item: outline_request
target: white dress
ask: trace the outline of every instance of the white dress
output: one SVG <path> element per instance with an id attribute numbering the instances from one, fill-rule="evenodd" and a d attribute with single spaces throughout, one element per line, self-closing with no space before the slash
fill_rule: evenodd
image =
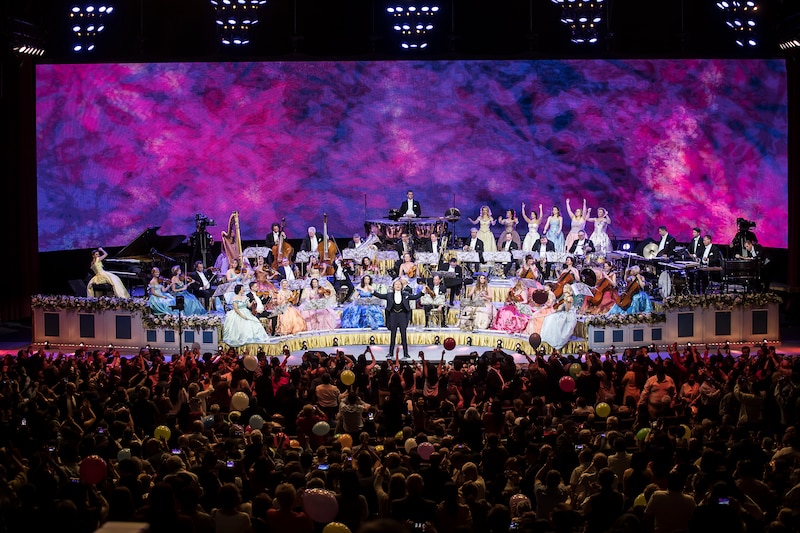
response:
<path id="1" fill-rule="evenodd" d="M 596 219 L 594 226 L 594 230 L 590 237 L 590 239 L 594 245 L 596 252 L 601 254 L 605 254 L 612 251 L 611 241 L 606 231 L 610 223 L 603 219 Z"/>
<path id="2" fill-rule="evenodd" d="M 523 242 L 522 246 L 522 250 L 528 252 L 532 252 L 533 248 L 539 241 L 541 237 L 538 231 L 539 225 L 538 220 L 528 223 L 529 230 Z"/>

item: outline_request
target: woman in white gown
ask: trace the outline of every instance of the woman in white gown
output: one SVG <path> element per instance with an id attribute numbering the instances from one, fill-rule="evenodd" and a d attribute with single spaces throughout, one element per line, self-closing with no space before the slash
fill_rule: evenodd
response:
<path id="1" fill-rule="evenodd" d="M 610 218 L 605 208 L 600 207 L 597 211 L 597 216 L 593 218 L 587 218 L 587 221 L 594 223 L 594 230 L 590 237 L 590 239 L 594 245 L 596 253 L 605 255 L 612 250 L 611 241 L 607 233 L 607 229 L 611 222 Z"/>
<path id="2" fill-rule="evenodd" d="M 571 227 L 566 237 L 564 251 L 569 252 L 573 242 L 579 238 L 578 233 L 583 230 L 585 231 L 586 222 L 589 215 L 586 205 L 586 199 L 583 200 L 582 208 L 572 211 L 569 198 L 566 198 L 566 204 L 567 212 L 571 220 Z M 560 251 L 557 247 L 556 251 Z"/>
<path id="3" fill-rule="evenodd" d="M 252 313 L 249 307 L 249 301 L 241 284 L 237 284 L 234 288 L 234 295 L 231 301 L 231 310 L 226 313 L 223 329 L 223 341 L 234 348 L 248 344 L 259 344 L 268 342 L 269 337 L 260 321 Z"/>
<path id="4" fill-rule="evenodd" d="M 545 316 L 541 328 L 541 340 L 556 349 L 560 349 L 569 341 L 573 334 L 577 321 L 577 314 L 574 305 L 574 296 L 571 284 L 566 284 L 563 289 L 563 293 L 561 302 L 556 311 Z"/>
<path id="5" fill-rule="evenodd" d="M 528 232 L 522 244 L 522 250 L 528 252 L 532 251 L 534 246 L 540 242 L 540 235 L 538 231 L 542 214 L 542 204 L 539 204 L 539 211 L 538 215 L 531 209 L 530 218 L 527 215 L 525 209 L 526 204 L 522 202 L 522 215 L 528 226 Z"/>
<path id="6" fill-rule="evenodd" d="M 94 275 L 89 282 L 87 286 L 87 293 L 89 297 L 96 297 L 102 295 L 95 292 L 95 285 L 109 284 L 113 288 L 114 296 L 120 298 L 130 298 L 129 292 L 125 287 L 120 278 L 114 274 L 105 271 L 102 261 L 108 256 L 102 247 L 100 247 L 92 252 L 92 259 L 90 267 Z"/>
<path id="7" fill-rule="evenodd" d="M 497 251 L 496 243 L 490 227 L 495 225 L 497 221 L 492 216 L 491 209 L 485 205 L 481 207 L 479 218 L 474 220 L 468 217 L 468 220 L 473 224 L 479 224 L 479 230 L 477 236 L 483 243 L 484 247 L 484 252 L 493 252 Z"/>

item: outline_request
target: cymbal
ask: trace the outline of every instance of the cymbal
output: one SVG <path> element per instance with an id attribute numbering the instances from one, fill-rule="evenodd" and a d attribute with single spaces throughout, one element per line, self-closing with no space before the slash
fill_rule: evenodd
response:
<path id="1" fill-rule="evenodd" d="M 658 250 L 658 245 L 655 243 L 649 243 L 644 247 L 643 252 L 643 256 L 648 259 L 655 258 Z"/>

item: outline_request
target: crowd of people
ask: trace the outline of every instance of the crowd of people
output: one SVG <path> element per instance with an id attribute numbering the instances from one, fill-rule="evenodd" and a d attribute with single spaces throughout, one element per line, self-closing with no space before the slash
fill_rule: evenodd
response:
<path id="1" fill-rule="evenodd" d="M 726 348 L 671 347 L 661 353 L 643 348 L 619 353 L 507 354 L 498 349 L 449 362 L 424 358 L 376 360 L 368 346 L 361 354 L 305 352 L 299 361 L 231 350 L 201 354 L 197 348 L 172 356 L 144 349 L 129 358 L 113 350 L 67 354 L 28 349 L 3 357 L 0 387 L 3 438 L 0 444 L 0 532 L 35 531 L 91 532 L 106 522 L 147 522 L 152 532 L 321 532 L 440 532 L 696 532 L 713 530 L 782 533 L 800 527 L 800 434 L 797 430 L 800 364 L 767 345 L 732 353 Z"/>

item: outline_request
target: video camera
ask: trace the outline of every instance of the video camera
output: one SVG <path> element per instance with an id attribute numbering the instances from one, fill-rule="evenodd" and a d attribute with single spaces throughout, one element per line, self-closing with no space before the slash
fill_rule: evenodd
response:
<path id="1" fill-rule="evenodd" d="M 743 218 L 737 218 L 736 222 L 737 224 L 738 231 L 743 232 L 751 229 L 756 227 L 756 223 L 752 221 L 747 220 Z"/>
<path id="2" fill-rule="evenodd" d="M 215 226 L 216 224 L 214 220 L 209 218 L 206 216 L 199 213 L 195 215 L 196 226 L 202 230 L 203 230 L 208 226 Z"/>

